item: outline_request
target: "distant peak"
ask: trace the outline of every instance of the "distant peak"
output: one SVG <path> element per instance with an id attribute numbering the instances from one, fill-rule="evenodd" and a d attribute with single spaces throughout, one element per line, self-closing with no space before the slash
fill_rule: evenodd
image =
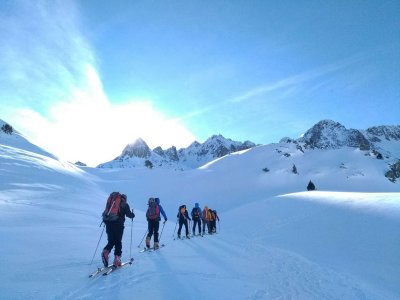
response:
<path id="1" fill-rule="evenodd" d="M 344 128 L 344 126 L 340 123 L 332 120 L 326 119 L 320 121 L 312 127 L 320 127 L 327 128 L 325 127 L 332 128 Z"/>
<path id="2" fill-rule="evenodd" d="M 123 151 L 121 155 L 122 157 L 125 156 L 133 157 L 134 156 L 142 158 L 146 158 L 150 156 L 151 155 L 151 151 L 147 144 L 146 143 L 142 138 L 137 138 L 134 142 L 127 145 Z"/>

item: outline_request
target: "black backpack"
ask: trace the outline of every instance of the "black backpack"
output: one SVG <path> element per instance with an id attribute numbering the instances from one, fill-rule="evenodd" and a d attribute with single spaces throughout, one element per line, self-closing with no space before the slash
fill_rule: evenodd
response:
<path id="1" fill-rule="evenodd" d="M 200 217 L 201 213 L 199 208 L 195 207 L 192 210 L 192 218 L 196 220 L 198 220 Z"/>

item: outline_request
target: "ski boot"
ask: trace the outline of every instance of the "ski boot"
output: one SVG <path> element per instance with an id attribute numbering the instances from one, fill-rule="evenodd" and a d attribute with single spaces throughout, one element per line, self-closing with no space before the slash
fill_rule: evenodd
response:
<path id="1" fill-rule="evenodd" d="M 121 266 L 121 261 L 120 256 L 116 255 L 115 255 L 114 259 L 113 266 L 117 267 Z"/>
<path id="2" fill-rule="evenodd" d="M 150 242 L 151 238 L 149 237 L 147 237 L 146 240 L 146 246 L 149 250 L 150 246 Z"/>
<path id="3" fill-rule="evenodd" d="M 104 267 L 108 267 L 109 255 L 109 251 L 107 249 L 103 249 L 103 250 L 101 255 L 104 266 Z"/>
<path id="4" fill-rule="evenodd" d="M 154 242 L 154 250 L 157 250 L 159 247 L 159 243 L 158 242 Z"/>

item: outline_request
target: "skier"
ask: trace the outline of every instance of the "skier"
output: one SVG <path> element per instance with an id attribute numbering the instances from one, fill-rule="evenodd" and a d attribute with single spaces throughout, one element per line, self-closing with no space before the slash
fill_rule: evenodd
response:
<path id="1" fill-rule="evenodd" d="M 204 208 L 202 212 L 203 229 L 203 236 L 205 233 L 205 228 L 207 224 L 208 233 L 210 230 L 209 231 L 210 226 L 209 221 L 209 217 L 208 206 L 206 206 L 208 205 L 204 206 Z"/>
<path id="2" fill-rule="evenodd" d="M 219 217 L 216 210 L 211 210 L 212 216 L 213 216 L 212 227 L 212 232 L 215 233 L 216 233 L 216 221 L 220 222 L 219 221 Z"/>
<path id="3" fill-rule="evenodd" d="M 110 195 L 109 199 L 119 199 L 116 201 L 109 207 L 106 206 L 106 210 L 103 214 L 103 220 L 106 226 L 106 230 L 108 242 L 104 248 L 101 255 L 104 266 L 108 268 L 109 258 L 109 254 L 114 246 L 114 257 L 113 266 L 121 266 L 122 243 L 122 239 L 124 228 L 125 216 L 132 219 L 136 216 L 131 210 L 127 201 L 127 196 L 124 194 L 120 194 L 115 192 Z M 112 208 L 116 209 L 116 220 L 111 220 L 107 219 L 107 217 L 112 209 Z M 108 205 L 112 201 L 108 201 Z"/>
<path id="4" fill-rule="evenodd" d="M 149 206 L 146 213 L 146 217 L 148 222 L 148 233 L 146 239 L 146 246 L 149 250 L 150 246 L 150 243 L 152 235 L 154 234 L 154 249 L 158 249 L 159 247 L 158 235 L 160 215 L 160 207 L 154 198 L 149 198 L 148 202 L 148 206 Z"/>
<path id="5" fill-rule="evenodd" d="M 213 210 L 210 208 L 209 208 L 207 213 L 209 222 L 208 233 L 211 234 L 215 232 L 214 230 L 215 222 L 215 216 Z"/>
<path id="6" fill-rule="evenodd" d="M 181 205 L 178 212 L 177 217 L 179 220 L 178 238 L 182 237 L 181 236 L 181 233 L 182 225 L 185 225 L 186 237 L 187 238 L 189 239 L 188 220 L 191 220 L 186 209 L 186 205 Z"/>
<path id="7" fill-rule="evenodd" d="M 195 203 L 195 207 L 193 208 L 191 212 L 191 216 L 193 221 L 193 237 L 195 234 L 196 225 L 198 225 L 198 231 L 200 236 L 201 232 L 201 210 L 198 203 Z"/>

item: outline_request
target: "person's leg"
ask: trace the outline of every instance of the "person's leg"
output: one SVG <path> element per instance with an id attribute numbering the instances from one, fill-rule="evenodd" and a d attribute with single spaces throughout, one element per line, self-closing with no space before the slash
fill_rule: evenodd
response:
<path id="1" fill-rule="evenodd" d="M 189 235 L 188 220 L 185 220 L 184 223 L 185 227 L 185 231 L 187 238 Z"/>
<path id="2" fill-rule="evenodd" d="M 160 221 L 156 220 L 154 222 L 154 242 L 156 243 L 157 241 L 157 244 L 159 240 L 158 239 L 159 235 L 158 230 L 159 232 L 159 222 Z"/>
<path id="3" fill-rule="evenodd" d="M 181 220 L 179 220 L 178 236 L 180 238 L 182 226 L 183 225 L 183 221 Z"/>
<path id="4" fill-rule="evenodd" d="M 198 223 L 198 230 L 200 236 L 201 233 L 201 221 L 199 218 Z"/>
<path id="5" fill-rule="evenodd" d="M 122 254 L 122 239 L 124 228 L 124 226 L 118 225 L 120 226 L 116 226 L 115 231 L 115 247 L 114 254 L 117 256 L 121 256 Z"/>
<path id="6" fill-rule="evenodd" d="M 107 245 L 103 248 L 103 250 L 101 254 L 102 261 L 105 267 L 107 267 L 109 263 L 109 254 L 114 245 L 114 238 L 112 230 L 110 224 L 106 224 L 107 241 L 108 241 Z"/>
<path id="7" fill-rule="evenodd" d="M 152 220 L 149 220 L 148 223 L 148 233 L 146 239 L 146 247 L 149 248 L 150 248 L 150 244 L 151 238 L 153 234 L 154 228 L 154 224 Z"/>

